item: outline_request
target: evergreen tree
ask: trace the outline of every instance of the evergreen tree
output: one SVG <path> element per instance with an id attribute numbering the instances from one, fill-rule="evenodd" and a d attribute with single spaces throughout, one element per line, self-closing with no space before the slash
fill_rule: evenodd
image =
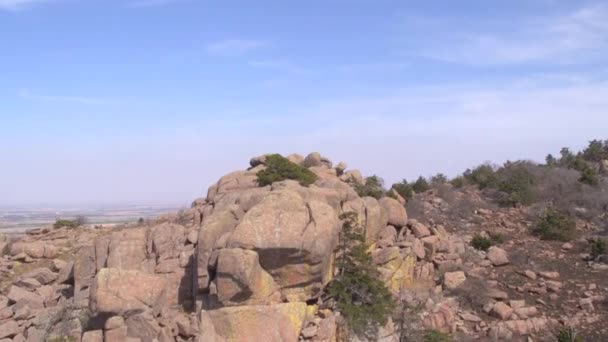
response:
<path id="1" fill-rule="evenodd" d="M 389 290 L 379 276 L 379 272 L 373 264 L 368 245 L 365 241 L 364 229 L 358 223 L 358 217 L 356 213 L 350 212 L 343 214 L 340 218 L 344 221 L 340 242 L 337 249 L 337 256 L 336 265 L 339 272 L 328 288 L 328 294 L 335 302 L 336 309 L 343 315 L 349 331 L 357 335 L 373 337 L 379 327 L 385 324 L 395 308 L 395 303 Z"/>

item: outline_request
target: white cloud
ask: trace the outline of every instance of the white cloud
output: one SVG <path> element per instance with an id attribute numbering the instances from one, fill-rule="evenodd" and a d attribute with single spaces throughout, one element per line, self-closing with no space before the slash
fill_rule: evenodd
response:
<path id="1" fill-rule="evenodd" d="M 608 5 L 595 5 L 585 7 L 570 13 L 540 17 L 511 22 L 499 31 L 491 32 L 483 32 L 469 29 L 447 34 L 443 32 L 436 34 L 432 32 L 425 32 L 427 37 L 424 41 L 415 43 L 414 50 L 416 54 L 448 62 L 476 65 L 490 65 L 517 64 L 533 62 L 569 64 L 603 60 L 608 50 Z M 419 21 L 417 27 L 429 31 L 428 27 L 433 27 L 430 22 Z M 457 22 L 450 22 L 448 26 L 455 27 L 467 26 Z"/>
<path id="2" fill-rule="evenodd" d="M 102 99 L 92 97 L 70 96 L 56 96 L 42 95 L 33 93 L 26 89 L 18 90 L 18 96 L 23 99 L 27 100 L 48 102 L 73 103 L 77 104 L 94 105 L 104 104 L 107 102 Z"/>
<path id="3" fill-rule="evenodd" d="M 0 0 L 0 10 L 14 11 L 22 9 L 30 5 L 34 4 L 49 1 L 47 0 Z"/>
<path id="4" fill-rule="evenodd" d="M 268 42 L 263 41 L 259 40 L 247 39 L 228 39 L 221 41 L 212 43 L 207 46 L 207 52 L 215 55 L 230 56 L 242 55 L 243 54 L 251 51 L 256 50 L 269 45 Z"/>

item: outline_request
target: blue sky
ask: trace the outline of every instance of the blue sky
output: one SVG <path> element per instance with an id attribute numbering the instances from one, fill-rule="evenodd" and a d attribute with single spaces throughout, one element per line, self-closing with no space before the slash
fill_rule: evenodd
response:
<path id="1" fill-rule="evenodd" d="M 538 160 L 564 146 L 579 148 L 590 138 L 608 138 L 608 3 L 602 2 L 543 0 L 509 1 L 460 1 L 449 7 L 445 1 L 333 0 L 313 1 L 95 0 L 0 0 L 0 205 L 83 205 L 125 203 L 185 203 L 206 193 L 207 187 L 224 173 L 246 167 L 249 157 L 266 152 L 301 153 L 317 150 L 336 161 L 343 160 L 367 174 L 377 173 L 389 182 L 440 172 L 454 175 L 478 163 L 520 158 Z"/>

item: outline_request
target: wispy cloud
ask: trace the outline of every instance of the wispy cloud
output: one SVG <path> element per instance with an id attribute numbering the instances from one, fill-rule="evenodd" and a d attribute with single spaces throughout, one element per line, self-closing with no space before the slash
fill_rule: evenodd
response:
<path id="1" fill-rule="evenodd" d="M 261 68 L 274 70 L 288 73 L 293 74 L 297 74 L 301 75 L 306 74 L 310 74 L 314 73 L 313 70 L 302 67 L 295 64 L 289 61 L 283 60 L 262 60 L 258 61 L 250 61 L 249 65 L 256 68 Z"/>
<path id="2" fill-rule="evenodd" d="M 534 62 L 568 64 L 581 63 L 602 60 L 608 50 L 608 5 L 590 5 L 569 13 L 553 14 L 511 22 L 490 33 L 482 31 L 483 27 L 478 29 L 466 29 L 450 33 L 429 31 L 428 27 L 433 27 L 419 20 L 417 22 L 418 29 L 424 29 L 427 34 L 427 39 L 412 44 L 414 53 L 442 61 L 475 65 L 494 65 L 517 64 Z M 449 22 L 452 27 L 470 27 L 470 25 L 461 25 L 456 22 Z"/>
<path id="3" fill-rule="evenodd" d="M 248 39 L 228 39 L 209 44 L 206 48 L 207 52 L 215 55 L 230 56 L 242 55 L 242 54 L 268 46 L 269 44 L 268 42 L 260 40 Z"/>
<path id="4" fill-rule="evenodd" d="M 46 2 L 50 0 L 0 0 L 0 10 L 13 11 L 15 11 L 23 9 L 31 5 L 38 3 Z"/>
<path id="5" fill-rule="evenodd" d="M 36 101 L 50 102 L 65 103 L 69 103 L 91 105 L 97 105 L 104 104 L 107 102 L 105 100 L 98 98 L 91 97 L 73 96 L 56 96 L 42 95 L 33 93 L 26 89 L 20 89 L 17 94 L 22 99 Z"/>

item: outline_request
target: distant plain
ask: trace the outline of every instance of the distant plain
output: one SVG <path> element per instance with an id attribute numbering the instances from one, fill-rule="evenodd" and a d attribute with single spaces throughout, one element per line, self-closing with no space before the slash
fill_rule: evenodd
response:
<path id="1" fill-rule="evenodd" d="M 54 208 L 50 207 L 42 208 L 0 208 L 0 232 L 8 234 L 20 234 L 29 229 L 49 227 L 58 219 L 70 219 L 80 216 L 85 217 L 88 226 L 103 225 L 116 225 L 126 223 L 135 222 L 141 218 L 145 219 L 154 218 L 166 213 L 175 212 L 182 208 L 174 205 L 158 206 L 146 206 L 129 205 L 125 206 L 115 206 L 104 208 Z"/>

